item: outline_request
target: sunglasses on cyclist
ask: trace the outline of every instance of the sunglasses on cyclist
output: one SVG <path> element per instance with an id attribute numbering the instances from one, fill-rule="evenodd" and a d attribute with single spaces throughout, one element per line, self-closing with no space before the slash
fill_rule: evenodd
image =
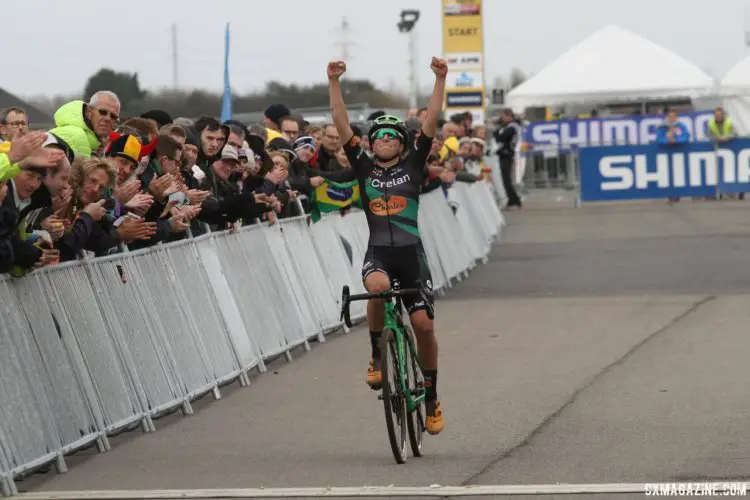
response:
<path id="1" fill-rule="evenodd" d="M 381 139 L 385 138 L 394 139 L 400 139 L 400 134 L 396 130 L 392 129 L 385 128 L 385 129 L 378 130 L 375 134 L 375 139 Z"/>

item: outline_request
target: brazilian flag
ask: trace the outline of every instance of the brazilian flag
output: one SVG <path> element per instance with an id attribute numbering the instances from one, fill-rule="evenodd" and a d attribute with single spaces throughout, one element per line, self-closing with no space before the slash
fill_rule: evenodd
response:
<path id="1" fill-rule="evenodd" d="M 351 206 L 361 208 L 362 204 L 360 194 L 358 181 L 353 181 L 345 183 L 338 183 L 327 180 L 313 191 L 312 200 L 311 218 L 314 223 L 321 219 L 321 213 L 325 213 L 334 212 Z"/>

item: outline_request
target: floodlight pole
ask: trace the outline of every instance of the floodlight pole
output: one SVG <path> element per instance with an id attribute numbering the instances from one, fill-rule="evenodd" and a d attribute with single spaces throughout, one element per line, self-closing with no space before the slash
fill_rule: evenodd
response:
<path id="1" fill-rule="evenodd" d="M 408 34 L 409 70 L 410 94 L 410 108 L 416 108 L 418 101 L 418 81 L 416 63 L 417 58 L 416 53 L 416 36 L 415 25 L 420 16 L 419 10 L 403 10 L 401 13 L 401 20 L 397 26 L 400 32 Z"/>

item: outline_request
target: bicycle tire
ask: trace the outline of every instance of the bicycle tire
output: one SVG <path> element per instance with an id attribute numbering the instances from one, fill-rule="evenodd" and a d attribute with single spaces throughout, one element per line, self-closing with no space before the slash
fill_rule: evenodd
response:
<path id="1" fill-rule="evenodd" d="M 412 452 L 415 457 L 419 457 L 423 456 L 423 441 L 425 430 L 425 421 L 426 409 L 424 400 L 417 404 L 416 408 L 412 411 L 407 413 L 407 428 Z M 407 345 L 407 387 L 412 393 L 413 397 L 417 397 L 425 390 L 424 385 L 424 377 L 417 360 Z M 407 326 L 405 329 L 407 337 L 411 338 L 414 343 L 415 347 L 417 346 L 415 336 L 411 328 Z"/>
<path id="2" fill-rule="evenodd" d="M 384 405 L 385 418 L 391 450 L 397 463 L 401 464 L 405 463 L 407 454 L 406 403 L 405 397 L 401 392 L 400 387 L 396 340 L 395 333 L 387 327 L 381 335 L 381 345 L 382 397 Z"/>
<path id="3" fill-rule="evenodd" d="M 342 292 L 342 318 L 347 328 L 352 328 L 353 326 L 350 315 L 350 311 L 349 307 L 350 303 L 349 296 L 350 298 L 350 290 L 349 286 L 344 285 Z"/>

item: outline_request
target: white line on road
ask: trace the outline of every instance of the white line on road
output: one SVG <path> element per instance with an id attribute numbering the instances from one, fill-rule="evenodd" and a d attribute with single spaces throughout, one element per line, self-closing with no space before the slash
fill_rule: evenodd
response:
<path id="1" fill-rule="evenodd" d="M 609 494 L 644 493 L 654 490 L 656 483 L 612 483 L 610 484 L 565 484 L 531 485 L 434 486 L 419 487 L 374 486 L 352 487 L 292 488 L 210 489 L 170 490 L 123 490 L 34 492 L 21 494 L 16 497 L 20 500 L 105 500 L 120 499 L 124 500 L 205 499 L 287 498 L 342 497 L 440 497 L 504 495 Z M 731 483 L 740 488 L 750 489 L 750 482 Z M 695 487 L 696 483 L 668 483 L 679 488 L 682 485 Z"/>

